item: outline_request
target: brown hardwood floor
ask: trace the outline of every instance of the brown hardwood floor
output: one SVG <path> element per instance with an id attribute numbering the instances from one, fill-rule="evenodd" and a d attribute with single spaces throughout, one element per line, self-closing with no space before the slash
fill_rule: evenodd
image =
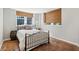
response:
<path id="1" fill-rule="evenodd" d="M 1 51 L 19 51 L 20 49 L 19 48 L 19 44 L 18 40 L 7 40 L 3 42 L 1 49 Z"/>
<path id="2" fill-rule="evenodd" d="M 49 43 L 44 44 L 37 47 L 31 50 L 32 51 L 79 51 L 79 47 L 76 46 L 66 42 L 52 38 L 51 38 Z M 8 41 L 4 41 L 2 45 L 1 51 L 15 51 L 19 50 L 19 44 L 17 40 L 12 40 L 14 41 L 9 40 Z"/>
<path id="3" fill-rule="evenodd" d="M 32 51 L 79 51 L 79 47 L 76 46 L 72 44 L 59 40 L 52 38 L 50 39 L 50 43 L 46 44 L 44 44 L 36 48 L 32 49 Z"/>

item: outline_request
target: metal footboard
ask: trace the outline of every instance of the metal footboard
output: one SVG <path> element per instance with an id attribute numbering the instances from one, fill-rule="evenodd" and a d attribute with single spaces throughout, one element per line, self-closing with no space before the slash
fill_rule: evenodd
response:
<path id="1" fill-rule="evenodd" d="M 50 42 L 49 41 L 49 31 L 48 33 L 46 32 L 37 32 L 39 33 L 35 33 L 31 35 L 27 36 L 27 34 L 25 34 L 25 50 L 30 50 L 42 44 Z"/>

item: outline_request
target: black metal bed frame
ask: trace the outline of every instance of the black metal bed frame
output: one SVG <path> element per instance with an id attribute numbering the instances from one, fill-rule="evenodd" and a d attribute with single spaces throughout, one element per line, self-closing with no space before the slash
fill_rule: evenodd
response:
<path id="1" fill-rule="evenodd" d="M 27 51 L 27 34 L 25 34 L 25 51 Z M 48 32 L 48 44 L 50 39 L 49 32 L 48 30 Z M 32 45 L 30 48 L 33 47 Z M 40 45 L 39 43 L 38 47 Z M 28 43 L 28 45 L 29 45 L 29 44 Z"/>

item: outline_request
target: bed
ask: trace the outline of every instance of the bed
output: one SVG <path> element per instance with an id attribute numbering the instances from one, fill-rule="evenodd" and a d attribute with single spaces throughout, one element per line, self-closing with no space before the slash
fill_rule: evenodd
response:
<path id="1" fill-rule="evenodd" d="M 17 32 L 17 36 L 19 40 L 20 43 L 19 44 L 20 50 L 23 51 L 25 50 L 28 51 L 38 46 L 49 42 L 49 32 L 47 31 L 42 31 L 34 29 L 30 30 L 18 30 Z"/>

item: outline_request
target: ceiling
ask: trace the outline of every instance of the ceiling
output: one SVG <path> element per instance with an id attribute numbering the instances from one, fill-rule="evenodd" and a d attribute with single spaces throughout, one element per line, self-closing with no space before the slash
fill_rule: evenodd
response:
<path id="1" fill-rule="evenodd" d="M 57 9 L 58 8 L 11 8 L 19 11 L 22 11 L 32 13 L 42 13 L 49 12 L 49 11 Z"/>

